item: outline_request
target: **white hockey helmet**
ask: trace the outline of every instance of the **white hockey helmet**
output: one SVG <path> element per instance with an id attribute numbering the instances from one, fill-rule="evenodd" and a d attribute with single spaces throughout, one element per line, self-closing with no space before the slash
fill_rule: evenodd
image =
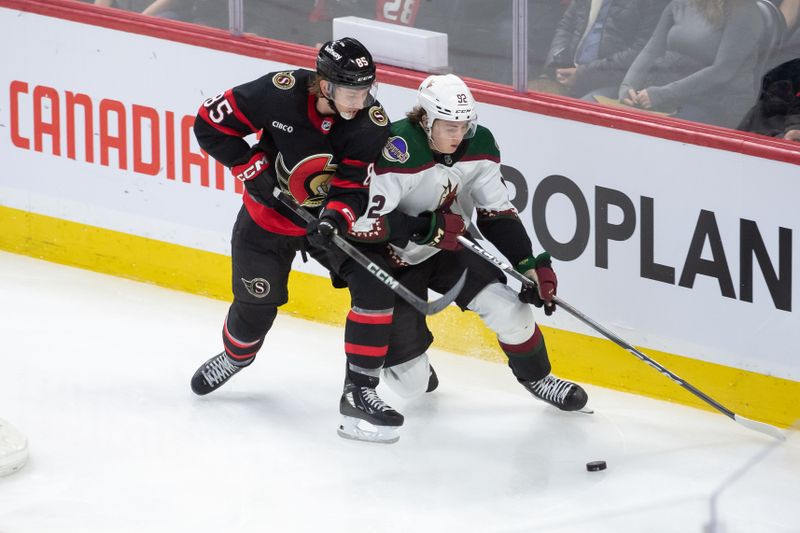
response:
<path id="1" fill-rule="evenodd" d="M 467 85 L 457 76 L 452 74 L 432 75 L 423 80 L 418 90 L 418 104 L 426 111 L 426 125 L 429 138 L 435 119 L 460 122 L 466 122 L 470 125 L 464 138 L 469 138 L 474 135 L 477 125 L 476 103 Z"/>

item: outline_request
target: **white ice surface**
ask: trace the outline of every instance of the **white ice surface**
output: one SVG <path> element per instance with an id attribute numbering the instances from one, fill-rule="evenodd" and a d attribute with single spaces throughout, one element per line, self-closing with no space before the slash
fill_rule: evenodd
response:
<path id="1" fill-rule="evenodd" d="M 434 351 L 430 355 L 442 383 L 436 392 L 407 405 L 383 390 L 383 397 L 407 416 L 400 441 L 392 446 L 342 440 L 335 432 L 344 363 L 341 329 L 279 315 L 256 362 L 217 392 L 202 398 L 192 395 L 188 380 L 197 366 L 221 348 L 220 327 L 227 303 L 0 252 L 0 414 L 29 437 L 30 463 L 11 477 L 0 479 L 0 533 L 87 532 L 530 532 L 701 532 L 710 519 L 709 496 L 738 468 L 771 444 L 771 440 L 718 415 L 587 385 L 595 415 L 561 413 L 531 398 L 513 379 L 507 366 Z M 719 496 L 717 532 L 800 532 L 800 440 L 794 434 Z M 589 474 L 585 462 L 606 459 L 608 470 Z"/>

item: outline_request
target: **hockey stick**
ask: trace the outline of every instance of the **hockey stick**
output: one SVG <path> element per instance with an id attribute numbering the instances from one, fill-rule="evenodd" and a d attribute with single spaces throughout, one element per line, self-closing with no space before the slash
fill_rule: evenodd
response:
<path id="1" fill-rule="evenodd" d="M 610 331 L 576 309 L 562 299 L 556 296 L 553 300 L 555 304 L 600 333 L 682 387 L 734 421 L 748 428 L 771 436 L 780 440 L 786 440 L 785 434 L 777 427 L 750 419 L 737 414 L 722 405 L 649 357 Z M 535 287 L 535 282 L 517 271 L 513 268 L 463 236 L 459 236 L 458 240 L 465 247 L 474 253 L 482 257 L 523 284 Z"/>
<path id="2" fill-rule="evenodd" d="M 467 271 L 465 270 L 455 285 L 437 300 L 428 302 L 417 296 L 388 273 L 339 235 L 334 234 L 332 241 L 337 247 L 363 267 L 371 274 L 421 313 L 427 315 L 432 315 L 441 311 L 454 301 L 465 284 Z M 314 216 L 281 193 L 276 187 L 274 194 L 279 200 L 307 223 L 316 220 Z"/>

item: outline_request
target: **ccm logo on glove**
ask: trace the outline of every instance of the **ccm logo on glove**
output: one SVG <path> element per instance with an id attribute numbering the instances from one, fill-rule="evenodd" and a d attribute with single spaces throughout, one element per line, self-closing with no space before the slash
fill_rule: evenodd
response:
<path id="1" fill-rule="evenodd" d="M 269 165 L 267 157 L 264 152 L 256 152 L 247 163 L 231 167 L 231 171 L 236 178 L 244 182 L 255 178 L 267 169 Z"/>

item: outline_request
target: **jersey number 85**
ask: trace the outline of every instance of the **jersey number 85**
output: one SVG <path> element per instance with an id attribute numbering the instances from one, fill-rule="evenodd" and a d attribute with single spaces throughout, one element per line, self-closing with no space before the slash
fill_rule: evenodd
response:
<path id="1" fill-rule="evenodd" d="M 233 110 L 227 99 L 223 99 L 226 94 L 222 93 L 214 97 L 208 99 L 203 102 L 203 106 L 209 110 L 208 113 L 209 118 L 215 123 L 219 124 L 224 120 L 225 116 L 232 114 Z"/>

